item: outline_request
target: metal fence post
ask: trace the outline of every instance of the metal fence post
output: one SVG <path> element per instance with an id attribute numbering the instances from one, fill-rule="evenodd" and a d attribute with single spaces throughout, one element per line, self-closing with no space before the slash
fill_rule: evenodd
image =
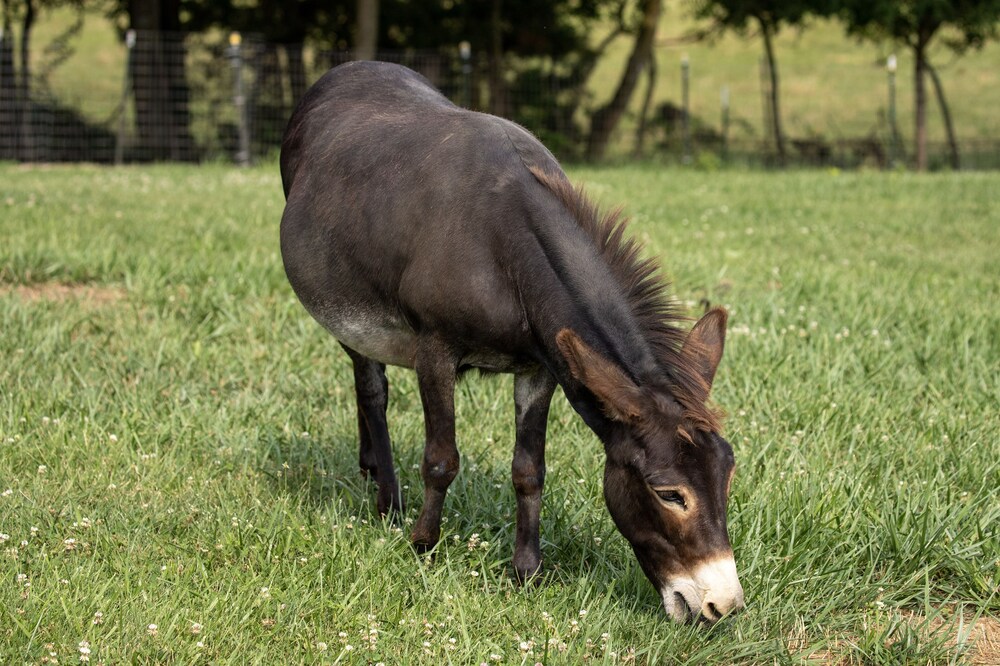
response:
<path id="1" fill-rule="evenodd" d="M 459 52 L 462 63 L 461 68 L 462 76 L 463 98 L 463 105 L 466 109 L 471 107 L 471 75 L 472 71 L 471 60 L 471 45 L 469 41 L 462 41 L 459 45 Z"/>
<path id="2" fill-rule="evenodd" d="M 725 84 L 720 91 L 721 117 L 721 129 L 722 155 L 723 159 L 728 159 L 728 136 L 730 121 L 730 88 Z"/>
<path id="3" fill-rule="evenodd" d="M 116 165 L 123 165 L 126 127 L 126 119 L 128 99 L 131 79 L 132 57 L 133 48 L 136 44 L 136 31 L 131 29 L 126 32 L 125 38 L 126 52 L 121 101 L 121 109 L 115 147 L 115 155 L 114 160 Z"/>
<path id="4" fill-rule="evenodd" d="M 898 137 L 896 111 L 896 78 L 897 60 L 895 54 L 891 54 L 887 59 L 888 87 L 888 117 L 890 132 L 890 139 L 889 158 L 888 163 L 890 168 L 895 168 L 898 157 Z"/>
<path id="5" fill-rule="evenodd" d="M 690 127 L 690 110 L 689 89 L 690 67 L 688 54 L 683 54 L 681 61 L 682 87 L 682 120 L 683 142 L 683 163 L 688 164 L 692 162 L 691 128 Z"/>
<path id="6" fill-rule="evenodd" d="M 243 75 L 243 60 L 241 46 L 242 38 L 240 33 L 235 31 L 230 34 L 229 41 L 230 45 L 227 54 L 231 61 L 234 79 L 234 104 L 237 114 L 238 136 L 238 148 L 235 158 L 237 164 L 241 166 L 249 166 L 250 160 L 249 133 L 246 114 L 246 100 L 244 92 Z"/>

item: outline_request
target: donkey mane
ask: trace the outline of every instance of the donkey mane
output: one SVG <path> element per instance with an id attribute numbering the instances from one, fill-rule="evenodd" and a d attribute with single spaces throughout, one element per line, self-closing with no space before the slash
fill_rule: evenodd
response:
<path id="1" fill-rule="evenodd" d="M 699 431 L 716 432 L 721 430 L 722 412 L 707 403 L 710 388 L 702 378 L 695 361 L 682 351 L 688 330 L 677 325 L 691 320 L 681 312 L 676 301 L 668 296 L 668 284 L 663 278 L 655 258 L 641 258 L 641 244 L 625 234 L 629 220 L 620 208 L 601 214 L 597 206 L 590 201 L 581 189 L 577 189 L 561 174 L 550 174 L 533 165 L 530 170 L 537 180 L 557 197 L 595 244 L 600 254 L 624 292 L 630 309 L 666 378 L 668 390 L 682 407 L 685 418 L 691 421 Z"/>

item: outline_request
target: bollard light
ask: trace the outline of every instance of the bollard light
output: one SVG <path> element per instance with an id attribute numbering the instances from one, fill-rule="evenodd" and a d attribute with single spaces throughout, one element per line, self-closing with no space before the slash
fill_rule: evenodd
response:
<path id="1" fill-rule="evenodd" d="M 897 59 L 895 53 L 888 56 L 886 65 L 889 72 L 891 73 L 895 73 L 897 69 Z"/>
<path id="2" fill-rule="evenodd" d="M 233 48 L 240 47 L 242 39 L 240 32 L 234 31 L 229 34 L 229 43 Z"/>

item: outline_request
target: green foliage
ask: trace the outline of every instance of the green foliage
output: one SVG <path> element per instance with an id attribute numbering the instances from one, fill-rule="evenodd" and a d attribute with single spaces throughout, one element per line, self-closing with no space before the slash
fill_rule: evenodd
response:
<path id="1" fill-rule="evenodd" d="M 744 34 L 761 24 L 765 24 L 775 31 L 786 26 L 801 27 L 807 18 L 829 16 L 835 9 L 835 0 L 798 0 L 791 2 L 775 2 L 771 0 L 694 0 L 691 4 L 694 15 L 701 19 L 707 19 L 712 23 L 708 32 L 730 30 Z"/>
<path id="2" fill-rule="evenodd" d="M 843 0 L 839 3 L 841 16 L 850 33 L 873 39 L 890 39 L 914 49 L 926 43 L 940 30 L 947 30 L 948 34 L 942 39 L 943 43 L 956 53 L 963 53 L 971 48 L 981 48 L 988 40 L 996 38 L 1000 19 L 1000 0 L 963 0 L 956 2 L 940 2 L 932 0 Z"/>
<path id="3" fill-rule="evenodd" d="M 714 397 L 729 413 L 726 430 L 738 460 L 728 519 L 749 608 L 713 628 L 671 625 L 602 504 L 600 444 L 560 398 L 553 405 L 542 528 L 546 575 L 538 586 L 515 588 L 509 576 L 514 498 L 509 479 L 513 418 L 510 377 L 471 377 L 459 386 L 457 400 L 462 469 L 447 499 L 444 539 L 431 562 L 414 555 L 406 533 L 420 501 L 421 409 L 413 373 L 390 368 L 390 425 L 408 509 L 400 524 L 378 520 L 371 487 L 357 475 L 356 425 L 349 362 L 334 342 L 305 314 L 285 282 L 275 235 L 282 204 L 276 167 L 243 171 L 221 168 L 0 167 L 0 538 L 0 655 L 11 663 L 72 662 L 89 650 L 90 663 L 481 663 L 576 664 L 945 663 L 977 655 L 982 664 L 997 661 L 987 645 L 971 646 L 977 617 L 996 623 L 1000 577 L 1000 419 L 996 405 L 1000 371 L 998 175 L 806 172 L 777 174 L 626 167 L 572 172 L 606 207 L 625 203 L 633 229 L 674 280 L 674 292 L 697 315 L 704 300 L 731 308 L 731 327 Z"/>

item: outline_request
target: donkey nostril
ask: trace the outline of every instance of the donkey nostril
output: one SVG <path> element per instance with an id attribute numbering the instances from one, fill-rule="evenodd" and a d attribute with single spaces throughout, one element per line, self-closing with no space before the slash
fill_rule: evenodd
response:
<path id="1" fill-rule="evenodd" d="M 702 614 L 704 618 L 710 622 L 716 622 L 727 616 L 731 616 L 737 613 L 743 609 L 744 605 L 741 598 L 730 601 L 724 600 L 720 602 L 716 600 L 706 600 L 702 607 Z"/>

